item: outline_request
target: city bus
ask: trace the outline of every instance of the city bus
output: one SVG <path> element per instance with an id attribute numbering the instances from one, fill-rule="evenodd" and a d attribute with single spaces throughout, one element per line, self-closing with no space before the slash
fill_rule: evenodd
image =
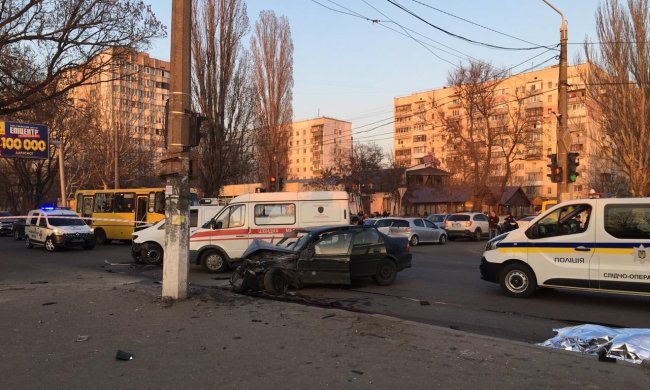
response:
<path id="1" fill-rule="evenodd" d="M 139 188 L 137 189 L 110 189 L 80 190 L 76 191 L 74 199 L 71 203 L 72 208 L 93 227 L 96 240 L 98 244 L 107 244 L 114 240 L 131 240 L 133 232 L 139 227 L 147 226 L 165 218 L 165 201 L 164 188 Z M 193 190 L 190 196 L 190 205 L 198 205 L 198 197 Z"/>

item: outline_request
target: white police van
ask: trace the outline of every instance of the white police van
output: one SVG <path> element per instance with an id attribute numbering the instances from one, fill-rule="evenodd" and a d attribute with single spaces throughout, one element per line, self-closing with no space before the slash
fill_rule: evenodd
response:
<path id="1" fill-rule="evenodd" d="M 559 204 L 533 219 L 528 226 L 496 237 L 488 242 L 480 265 L 481 279 L 500 284 L 505 293 L 514 297 L 527 297 L 533 294 L 537 287 L 547 287 L 646 295 L 650 295 L 650 198 L 608 198 L 604 199 L 578 199 Z"/>
<path id="2" fill-rule="evenodd" d="M 36 245 L 42 245 L 46 250 L 51 252 L 61 247 L 81 247 L 87 250 L 95 248 L 95 238 L 92 229 L 74 212 L 68 209 L 50 208 L 29 211 L 25 224 L 25 244 L 26 248 L 32 248 Z"/>

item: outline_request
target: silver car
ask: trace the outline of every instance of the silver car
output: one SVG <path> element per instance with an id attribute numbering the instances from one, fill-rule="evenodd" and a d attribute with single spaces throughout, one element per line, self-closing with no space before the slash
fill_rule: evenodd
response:
<path id="1" fill-rule="evenodd" d="M 447 234 L 444 229 L 440 228 L 439 226 L 425 218 L 385 218 L 392 221 L 387 229 L 387 234 L 394 235 L 400 235 L 408 237 L 411 246 L 416 246 L 421 243 L 434 243 L 445 244 L 447 241 Z M 383 229 L 377 228 L 381 231 Z"/>

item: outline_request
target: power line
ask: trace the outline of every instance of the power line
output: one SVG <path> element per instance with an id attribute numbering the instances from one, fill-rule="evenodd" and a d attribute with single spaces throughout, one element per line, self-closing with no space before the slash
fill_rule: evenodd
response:
<path id="1" fill-rule="evenodd" d="M 386 0 L 391 4 L 407 13 L 426 24 L 448 35 L 462 40 L 470 43 L 487 47 L 495 49 L 506 50 L 520 51 L 535 50 L 549 47 L 543 46 L 525 47 L 521 48 L 500 46 L 486 43 L 470 39 L 466 37 L 453 33 L 434 24 L 426 20 L 412 11 L 408 9 L 402 5 L 392 0 Z"/>

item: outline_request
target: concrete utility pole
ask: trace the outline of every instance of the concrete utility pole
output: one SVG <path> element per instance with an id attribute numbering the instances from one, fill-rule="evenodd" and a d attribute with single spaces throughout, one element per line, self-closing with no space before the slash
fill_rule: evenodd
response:
<path id="1" fill-rule="evenodd" d="M 164 160 L 162 175 L 166 177 L 165 198 L 165 239 L 162 296 L 177 299 L 185 299 L 188 293 L 189 249 L 189 198 L 190 194 L 189 183 L 189 144 L 191 101 L 190 95 L 191 75 L 191 0 L 172 0 L 171 52 L 171 79 L 169 105 L 168 148 L 168 159 Z"/>
<path id="2" fill-rule="evenodd" d="M 562 174 L 561 179 L 557 184 L 557 192 L 558 202 L 569 200 L 569 192 L 567 156 L 572 142 L 570 132 L 568 129 L 568 72 L 567 51 L 568 33 L 567 24 L 563 14 L 559 10 L 546 0 L 542 0 L 549 6 L 559 14 L 562 18 L 560 32 L 560 56 L 559 67 L 558 90 L 557 129 L 556 133 L 557 157 L 558 166 L 562 168 Z"/>

